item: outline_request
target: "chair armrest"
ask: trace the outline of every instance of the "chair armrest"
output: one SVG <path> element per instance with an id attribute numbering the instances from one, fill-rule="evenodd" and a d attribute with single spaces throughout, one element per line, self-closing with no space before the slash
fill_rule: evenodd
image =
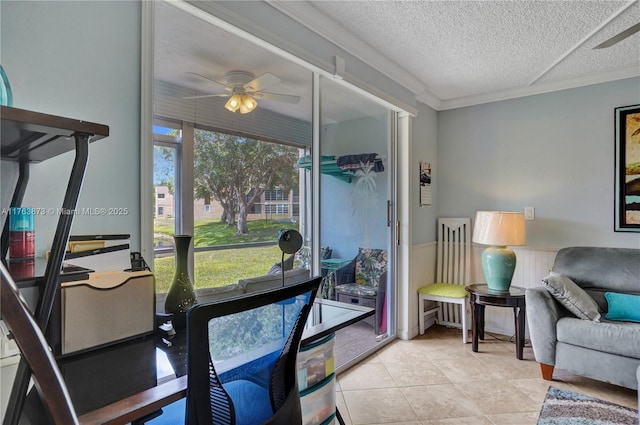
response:
<path id="1" fill-rule="evenodd" d="M 527 323 L 528 323 L 531 341 L 535 357 L 537 362 L 549 365 L 555 365 L 555 360 L 557 337 L 557 323 L 559 319 L 565 315 L 561 306 L 543 286 L 527 289 L 525 293 Z"/>
<path id="2" fill-rule="evenodd" d="M 338 285 L 350 283 L 355 283 L 355 264 L 356 262 L 354 258 L 350 263 L 335 271 L 335 284 Z"/>

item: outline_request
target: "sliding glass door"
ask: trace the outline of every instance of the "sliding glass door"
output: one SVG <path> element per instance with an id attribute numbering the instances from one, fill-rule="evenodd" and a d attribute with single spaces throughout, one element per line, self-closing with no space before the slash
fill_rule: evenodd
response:
<path id="1" fill-rule="evenodd" d="M 394 312 L 389 303 L 393 279 L 392 224 L 392 197 L 391 184 L 393 173 L 391 157 L 393 113 L 386 107 L 330 78 L 320 78 L 320 121 L 319 144 L 321 155 L 320 213 L 320 245 L 331 248 L 332 260 L 323 264 L 331 286 L 327 291 L 329 297 L 338 301 L 376 308 L 375 315 L 343 330 L 337 337 L 336 361 L 338 365 L 345 364 L 377 345 L 389 333 L 388 320 Z M 332 277 L 333 269 L 339 266 L 346 266 Z"/>
<path id="2" fill-rule="evenodd" d="M 210 293 L 210 288 L 232 284 L 241 279 L 267 274 L 282 257 L 277 245 L 278 229 L 291 228 L 301 231 L 305 243 L 292 267 L 307 267 L 326 276 L 322 296 L 331 300 L 374 307 L 377 314 L 337 335 L 336 367 L 345 367 L 393 334 L 395 312 L 394 295 L 394 176 L 393 144 L 396 114 L 375 97 L 262 43 L 255 43 L 236 30 L 220 27 L 186 3 L 155 2 L 154 98 L 155 132 L 153 207 L 147 218 L 154 221 L 154 271 L 160 297 L 167 289 L 173 270 L 173 233 L 192 233 L 191 268 L 193 281 L 200 294 Z M 252 108 L 235 110 L 230 103 L 235 95 L 254 95 Z M 351 275 L 338 282 L 336 270 L 345 265 L 354 266 Z"/>

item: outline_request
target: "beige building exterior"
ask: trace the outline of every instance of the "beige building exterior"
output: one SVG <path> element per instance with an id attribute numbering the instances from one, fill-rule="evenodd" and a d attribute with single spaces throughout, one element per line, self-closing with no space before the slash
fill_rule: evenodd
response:
<path id="1" fill-rule="evenodd" d="M 285 192 L 278 189 L 272 191 L 266 191 L 262 195 L 260 201 L 254 205 L 253 210 L 248 216 L 248 220 L 263 219 L 287 219 L 297 218 L 299 214 L 299 204 L 297 194 L 293 191 Z M 175 217 L 175 211 L 174 194 L 170 192 L 169 187 L 165 185 L 155 185 L 155 218 L 171 218 Z M 207 205 L 204 199 L 194 199 L 194 221 L 209 219 L 219 219 L 223 213 L 223 209 L 219 203 L 212 199 Z"/>

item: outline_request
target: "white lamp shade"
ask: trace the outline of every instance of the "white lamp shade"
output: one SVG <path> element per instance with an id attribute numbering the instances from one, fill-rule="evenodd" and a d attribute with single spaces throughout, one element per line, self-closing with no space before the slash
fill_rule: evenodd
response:
<path id="1" fill-rule="evenodd" d="M 499 246 L 517 246 L 526 244 L 526 235 L 524 213 L 514 212 L 488 211 L 477 211 L 475 219 L 473 237 L 473 242 L 486 245 Z"/>

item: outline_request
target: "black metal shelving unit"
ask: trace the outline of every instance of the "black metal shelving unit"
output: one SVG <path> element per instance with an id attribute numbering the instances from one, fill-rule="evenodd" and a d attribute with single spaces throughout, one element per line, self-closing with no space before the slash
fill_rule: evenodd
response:
<path id="1" fill-rule="evenodd" d="M 49 256 L 42 276 L 34 276 L 40 287 L 40 294 L 34 316 L 43 333 L 47 328 L 56 297 L 59 293 L 62 265 L 72 223 L 88 160 L 89 143 L 109 136 L 109 126 L 15 108 L 0 106 L 0 146 L 1 160 L 18 162 L 18 178 L 11 201 L 11 207 L 21 206 L 29 179 L 29 171 L 32 164 L 41 162 L 66 152 L 75 151 L 75 158 L 70 174 Z M 21 415 L 29 383 L 31 372 L 26 362 L 21 359 L 16 375 L 3 425 L 16 425 Z M 9 245 L 9 220 L 7 216 L 2 232 L 0 243 L 0 258 L 5 262 Z"/>

